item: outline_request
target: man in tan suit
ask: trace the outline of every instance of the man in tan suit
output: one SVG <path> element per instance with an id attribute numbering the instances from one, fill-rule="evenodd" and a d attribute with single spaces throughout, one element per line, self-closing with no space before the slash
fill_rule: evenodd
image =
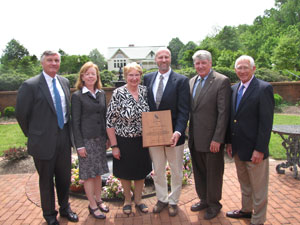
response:
<path id="1" fill-rule="evenodd" d="M 229 117 L 231 88 L 229 78 L 212 70 L 212 59 L 210 51 L 200 50 L 193 55 L 194 66 L 198 74 L 190 80 L 190 86 L 191 106 L 189 132 L 189 148 L 191 153 L 194 177 L 195 181 L 196 191 L 200 200 L 201 201 L 191 206 L 191 211 L 198 211 L 207 209 L 203 218 L 208 220 L 216 217 L 222 207 L 220 202 L 221 198 L 224 168 L 224 141 Z"/>

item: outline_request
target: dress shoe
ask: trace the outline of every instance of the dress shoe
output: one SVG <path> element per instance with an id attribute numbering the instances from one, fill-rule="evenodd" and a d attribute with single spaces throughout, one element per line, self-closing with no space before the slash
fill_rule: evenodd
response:
<path id="1" fill-rule="evenodd" d="M 230 211 L 226 213 L 226 216 L 232 218 L 251 218 L 252 214 L 251 212 L 244 212 L 240 210 L 232 210 L 234 211 Z"/>
<path id="2" fill-rule="evenodd" d="M 165 202 L 158 201 L 154 207 L 153 209 L 153 213 L 160 213 L 164 208 L 168 206 L 168 203 L 163 203 Z"/>
<path id="3" fill-rule="evenodd" d="M 98 209 L 100 213 L 100 209 L 98 207 L 94 209 L 93 209 L 89 206 L 88 205 L 88 209 L 90 213 L 91 214 L 95 217 L 93 218 L 100 219 L 104 219 L 107 217 L 101 212 L 102 213 L 98 215 L 96 214 L 95 213 Z"/>
<path id="4" fill-rule="evenodd" d="M 207 208 L 206 213 L 205 211 L 204 218 L 205 220 L 209 220 L 215 218 L 218 214 L 220 211 L 219 209 L 209 208 Z"/>
<path id="5" fill-rule="evenodd" d="M 108 213 L 109 211 L 109 207 L 106 205 L 105 205 L 103 201 L 97 202 L 96 200 L 96 203 L 99 209 L 103 212 Z"/>
<path id="6" fill-rule="evenodd" d="M 55 216 L 54 218 L 52 218 L 46 219 L 47 225 L 59 225 L 59 223 L 56 218 Z"/>
<path id="7" fill-rule="evenodd" d="M 73 222 L 77 222 L 79 221 L 78 217 L 76 213 L 72 211 L 70 207 L 69 207 L 63 211 L 60 211 L 60 216 L 62 217 L 66 217 L 69 221 Z"/>
<path id="8" fill-rule="evenodd" d="M 256 224 L 250 223 L 250 225 L 265 225 L 263 223 L 261 224 Z"/>
<path id="9" fill-rule="evenodd" d="M 201 201 L 197 203 L 196 203 L 191 206 L 191 211 L 196 212 L 196 211 L 200 211 L 206 208 L 208 208 L 208 205 L 203 203 L 201 203 Z"/>
<path id="10" fill-rule="evenodd" d="M 177 215 L 178 213 L 178 209 L 177 205 L 173 205 L 169 204 L 169 210 L 168 208 L 169 214 L 169 216 L 173 217 Z"/>

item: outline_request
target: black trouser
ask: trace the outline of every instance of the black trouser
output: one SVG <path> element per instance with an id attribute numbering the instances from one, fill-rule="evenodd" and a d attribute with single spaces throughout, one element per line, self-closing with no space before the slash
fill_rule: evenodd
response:
<path id="1" fill-rule="evenodd" d="M 46 220 L 56 216 L 57 212 L 55 209 L 55 203 L 54 180 L 55 177 L 55 182 L 58 201 L 60 207 L 60 211 L 63 211 L 69 207 L 69 189 L 71 177 L 71 151 L 69 131 L 68 125 L 65 125 L 63 129 L 58 131 L 57 138 L 56 148 L 55 153 L 52 159 L 48 160 L 41 160 L 34 157 L 34 163 L 39 175 L 39 183 L 41 203 L 43 215 Z"/>
<path id="2" fill-rule="evenodd" d="M 195 185 L 196 191 L 202 203 L 206 204 L 210 207 L 219 210 L 223 207 L 220 202 L 222 195 L 222 189 L 224 169 L 224 145 L 221 145 L 220 150 L 218 153 L 205 152 L 201 152 L 191 151 L 193 171 L 194 175 Z"/>

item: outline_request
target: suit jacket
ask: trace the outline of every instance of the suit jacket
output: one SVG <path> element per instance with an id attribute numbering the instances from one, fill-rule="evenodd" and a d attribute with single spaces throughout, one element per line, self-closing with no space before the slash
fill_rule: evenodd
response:
<path id="1" fill-rule="evenodd" d="M 189 131 L 189 148 L 198 152 L 210 152 L 210 145 L 211 141 L 215 141 L 221 143 L 225 143 L 225 138 L 228 122 L 230 110 L 230 92 L 231 94 L 230 83 L 228 77 L 214 71 L 211 71 L 208 76 L 196 102 L 193 102 L 193 97 L 192 95 L 195 82 L 198 75 L 194 76 L 190 81 L 190 92 L 191 100 L 192 104 L 190 116 Z"/>
<path id="2" fill-rule="evenodd" d="M 190 100 L 189 95 L 189 86 L 188 79 L 186 76 L 178 74 L 173 71 L 171 71 L 168 81 L 164 90 L 163 94 L 159 108 L 156 108 L 156 105 L 152 89 L 153 89 L 153 85 L 156 78 L 158 72 L 149 73 L 144 76 L 144 85 L 147 86 L 148 94 L 148 102 L 150 109 L 150 111 L 171 110 L 172 119 L 173 131 L 177 131 L 181 133 L 181 136 L 176 145 L 184 144 L 185 140 L 185 131 L 187 123 L 189 116 Z"/>
<path id="3" fill-rule="evenodd" d="M 92 96 L 90 92 L 82 93 L 82 90 L 78 90 L 73 93 L 71 100 L 72 114 L 72 125 L 75 144 L 76 148 L 84 147 L 83 139 L 88 139 L 95 138 L 101 136 L 106 137 L 106 100 L 104 91 L 102 90 L 96 94 L 96 99 Z"/>
<path id="4" fill-rule="evenodd" d="M 16 108 L 16 118 L 23 132 L 28 139 L 28 153 L 34 157 L 41 160 L 49 160 L 53 157 L 55 150 L 58 131 L 58 126 L 56 112 L 49 88 L 42 73 L 41 74 L 26 80 L 19 89 L 17 97 Z M 70 93 L 69 80 L 60 76 L 56 76 L 61 85 L 65 95 L 67 106 L 70 106 Z M 70 109 L 67 107 L 67 115 L 68 121 L 70 116 Z"/>
<path id="5" fill-rule="evenodd" d="M 254 150 L 264 153 L 264 159 L 269 156 L 269 151 L 268 146 L 272 128 L 274 109 L 274 99 L 272 86 L 268 83 L 254 77 L 245 92 L 239 105 L 237 112 L 235 112 L 236 98 L 240 83 L 235 84 L 232 88 L 231 107 L 231 112 L 229 129 L 227 137 L 228 141 L 227 142 L 232 144 L 232 155 L 237 153 L 241 161 L 250 161 Z"/>

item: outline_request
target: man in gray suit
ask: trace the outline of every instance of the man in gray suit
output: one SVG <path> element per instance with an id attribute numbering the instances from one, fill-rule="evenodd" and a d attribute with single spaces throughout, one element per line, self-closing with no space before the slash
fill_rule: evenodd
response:
<path id="1" fill-rule="evenodd" d="M 69 125 L 70 113 L 69 104 L 70 106 L 70 95 L 69 80 L 56 74 L 60 67 L 60 53 L 50 51 L 46 51 L 42 54 L 41 63 L 43 69 L 42 73 L 25 81 L 21 86 L 18 92 L 16 108 L 16 117 L 23 132 L 28 139 L 28 153 L 33 156 L 35 166 L 39 175 L 39 182 L 41 202 L 44 217 L 48 224 L 59 224 L 56 218 L 57 212 L 55 209 L 54 183 L 53 178 L 55 177 L 56 190 L 58 199 L 60 216 L 65 217 L 70 221 L 77 222 L 78 218 L 77 214 L 72 211 L 69 205 L 69 190 L 71 175 L 71 146 Z"/>
<path id="2" fill-rule="evenodd" d="M 229 116 L 230 100 L 230 95 L 231 91 L 229 78 L 212 70 L 212 58 L 210 52 L 203 50 L 198 50 L 193 56 L 194 66 L 198 74 L 190 80 L 191 108 L 189 130 L 189 148 L 191 153 L 194 177 L 195 181 L 196 191 L 201 201 L 191 206 L 191 211 L 199 211 L 207 208 L 203 219 L 211 219 L 216 217 L 222 207 L 220 202 L 221 198 L 224 168 L 224 140 Z"/>

